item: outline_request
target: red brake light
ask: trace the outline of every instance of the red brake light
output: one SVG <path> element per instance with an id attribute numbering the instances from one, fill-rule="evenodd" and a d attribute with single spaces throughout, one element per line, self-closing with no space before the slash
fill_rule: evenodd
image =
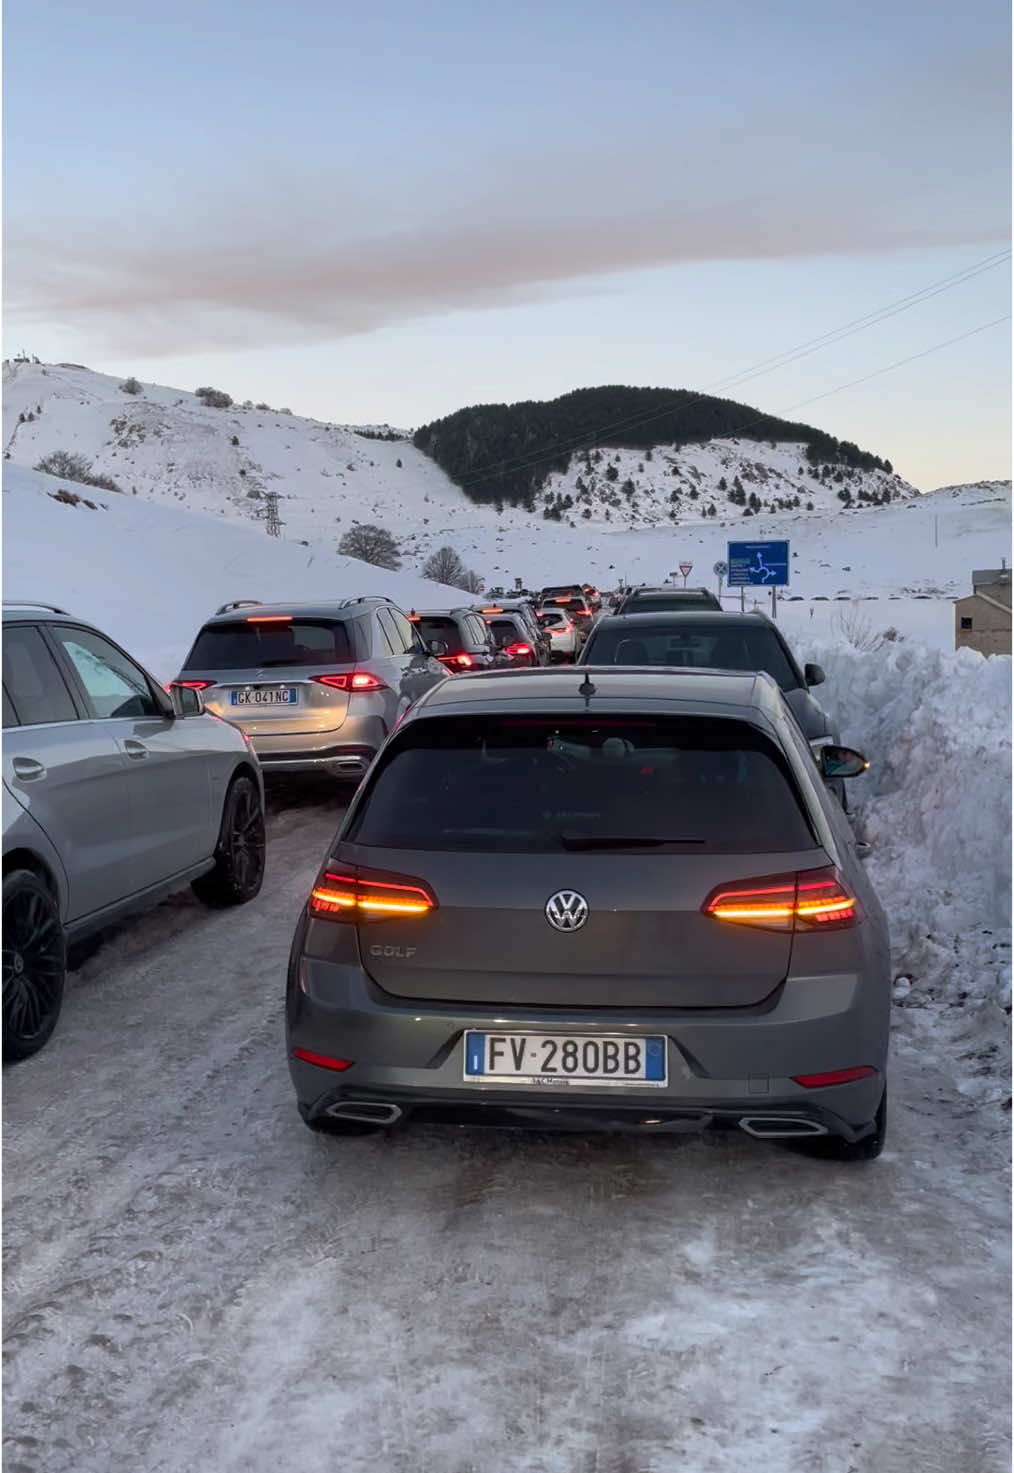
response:
<path id="1" fill-rule="evenodd" d="M 337 690 L 364 691 L 374 691 L 386 688 L 385 683 L 370 672 L 356 672 L 350 675 L 345 673 L 339 674 L 314 675 L 309 677 L 312 681 Z"/>
<path id="2" fill-rule="evenodd" d="M 509 657 L 513 657 L 530 654 L 532 652 L 528 644 L 518 642 L 510 644 L 506 646 L 506 652 Z"/>
<path id="3" fill-rule="evenodd" d="M 435 908 L 437 903 L 432 891 L 425 883 L 410 876 L 394 875 L 357 866 L 346 866 L 339 870 L 325 867 L 309 897 L 309 913 L 316 918 L 357 923 L 377 919 L 420 916 Z"/>
<path id="4" fill-rule="evenodd" d="M 792 932 L 848 928 L 858 921 L 858 904 L 832 865 L 820 869 L 734 882 L 713 889 L 702 907 L 702 913 L 715 919 L 766 929 Z"/>
<path id="5" fill-rule="evenodd" d="M 213 686 L 217 682 L 210 680 L 175 680 L 165 689 L 170 690 L 174 687 L 191 689 L 197 691 L 202 691 Z"/>
<path id="6" fill-rule="evenodd" d="M 793 1081 L 806 1088 L 813 1088 L 831 1086 L 855 1081 L 875 1075 L 876 1070 L 869 1066 L 859 1066 L 835 1071 L 797 1076 L 793 1076 Z"/>
<path id="7" fill-rule="evenodd" d="M 468 654 L 463 652 L 458 654 L 438 657 L 443 664 L 450 666 L 455 666 L 461 669 L 468 669 L 472 667 L 474 663 L 473 658 Z"/>
<path id="8" fill-rule="evenodd" d="M 311 1051 L 295 1047 L 292 1051 L 294 1057 L 308 1063 L 321 1067 L 341 1072 L 349 1068 L 354 1061 L 324 1056 Z"/>
<path id="9" fill-rule="evenodd" d="M 247 616 L 247 622 L 256 623 L 292 622 L 293 615 L 284 614 L 282 615 L 275 615 Z"/>

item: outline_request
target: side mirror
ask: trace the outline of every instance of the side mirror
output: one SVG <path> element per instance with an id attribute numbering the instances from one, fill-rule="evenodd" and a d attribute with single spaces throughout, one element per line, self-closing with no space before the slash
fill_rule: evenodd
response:
<path id="1" fill-rule="evenodd" d="M 448 650 L 448 646 L 446 642 L 438 639 L 428 641 L 427 646 L 428 652 L 435 656 L 439 657 L 447 654 Z"/>
<path id="2" fill-rule="evenodd" d="M 200 692 L 187 686 L 173 685 L 169 693 L 175 716 L 180 719 L 202 714 L 205 709 L 204 702 Z"/>
<path id="3" fill-rule="evenodd" d="M 804 667 L 804 679 L 808 687 L 812 687 L 824 683 L 826 676 L 821 666 L 813 663 L 807 663 Z"/>
<path id="4" fill-rule="evenodd" d="M 860 753 L 850 748 L 831 745 L 825 745 L 820 748 L 818 763 L 822 775 L 826 778 L 851 778 L 865 773 L 870 765 L 867 759 Z"/>

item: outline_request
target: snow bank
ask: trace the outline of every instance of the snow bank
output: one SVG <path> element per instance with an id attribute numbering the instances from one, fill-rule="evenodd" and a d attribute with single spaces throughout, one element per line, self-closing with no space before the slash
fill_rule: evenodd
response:
<path id="1" fill-rule="evenodd" d="M 890 917 L 897 1003 L 933 1010 L 936 1024 L 953 1032 L 957 1064 L 964 1057 L 968 1077 L 957 1081 L 964 1093 L 980 1093 L 978 1084 L 1002 1064 L 1011 990 L 1011 660 L 1002 656 L 987 658 L 969 649 L 942 653 L 902 644 L 867 653 L 817 642 L 803 656 L 823 664 L 828 680 L 820 694 L 838 719 L 844 740 L 864 751 L 871 761 L 870 773 L 852 785 L 863 836 L 874 845 L 868 868 Z"/>

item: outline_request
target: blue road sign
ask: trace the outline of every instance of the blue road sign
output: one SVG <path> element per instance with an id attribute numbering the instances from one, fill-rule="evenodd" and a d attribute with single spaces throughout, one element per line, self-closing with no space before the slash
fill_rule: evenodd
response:
<path id="1" fill-rule="evenodd" d="M 730 587 L 743 586 L 764 586 L 769 587 L 786 586 L 789 582 L 789 541 L 764 540 L 760 541 L 728 542 L 728 569 L 727 582 Z"/>

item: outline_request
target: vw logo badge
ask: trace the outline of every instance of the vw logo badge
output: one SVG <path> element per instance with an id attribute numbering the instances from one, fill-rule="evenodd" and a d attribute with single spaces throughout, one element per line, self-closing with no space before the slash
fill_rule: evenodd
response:
<path id="1" fill-rule="evenodd" d="M 589 908 L 586 900 L 580 893 L 570 890 L 560 890 L 551 896 L 544 907 L 548 923 L 559 931 L 570 932 L 581 928 L 588 918 Z"/>

